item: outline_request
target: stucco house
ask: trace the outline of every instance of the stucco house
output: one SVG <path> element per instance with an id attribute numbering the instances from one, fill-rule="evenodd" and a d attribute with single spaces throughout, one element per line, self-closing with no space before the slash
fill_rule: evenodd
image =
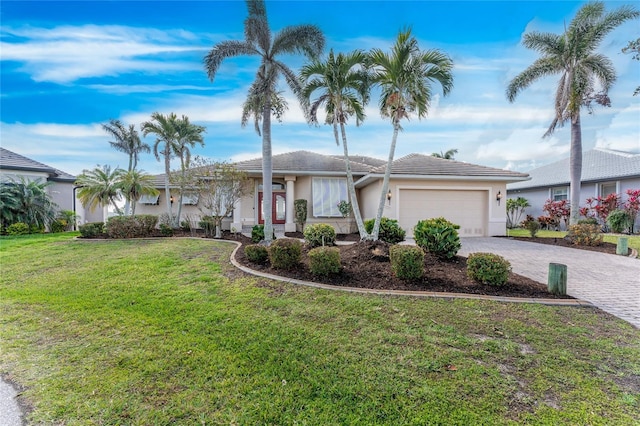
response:
<path id="1" fill-rule="evenodd" d="M 600 196 L 605 197 L 612 193 L 622 194 L 622 202 L 626 201 L 626 190 L 631 189 L 640 189 L 640 154 L 612 150 L 601 148 L 594 148 L 583 153 L 581 187 L 580 206 L 584 206 L 587 198 Z M 569 186 L 570 182 L 569 171 L 569 157 L 527 172 L 532 178 L 527 181 L 514 182 L 507 185 L 507 192 L 508 198 L 525 197 L 531 206 L 525 212 L 535 217 L 545 214 L 542 209 L 545 202 L 550 199 L 555 201 L 569 199 Z"/>
<path id="2" fill-rule="evenodd" d="M 459 232 L 461 236 L 497 236 L 506 234 L 506 213 L 504 199 L 507 183 L 529 179 L 527 174 L 416 154 L 411 154 L 393 161 L 389 191 L 386 197 L 384 217 L 397 219 L 409 237 L 418 220 L 441 216 L 461 226 Z M 273 223 L 285 232 L 296 230 L 294 220 L 294 199 L 308 199 L 307 224 L 328 223 L 340 233 L 356 232 L 353 218 L 342 218 L 337 206 L 341 200 L 348 201 L 345 165 L 343 158 L 305 151 L 298 151 L 272 156 Z M 237 168 L 247 173 L 253 192 L 237 202 L 232 216 L 223 222 L 223 229 L 246 229 L 263 222 L 262 199 L 262 163 L 260 158 L 236 163 Z M 350 157 L 359 203 L 364 220 L 375 217 L 379 200 L 386 162 L 378 159 L 354 155 Z M 156 184 L 161 193 L 158 197 L 145 197 L 137 208 L 136 213 L 158 214 L 166 211 L 163 183 L 165 175 L 156 175 Z M 202 215 L 194 198 L 188 198 L 183 204 L 183 215 Z M 174 196 L 177 201 L 177 191 Z"/>
<path id="3" fill-rule="evenodd" d="M 75 211 L 79 217 L 78 224 L 103 221 L 103 211 L 98 209 L 94 212 L 85 209 L 76 197 L 76 192 L 74 189 L 74 182 L 76 177 L 65 172 L 21 155 L 4 148 L 0 147 L 0 182 L 9 182 L 18 180 L 21 178 L 31 181 L 37 180 L 51 182 L 48 188 L 49 193 L 53 202 L 58 205 L 59 210 L 66 210 Z"/>

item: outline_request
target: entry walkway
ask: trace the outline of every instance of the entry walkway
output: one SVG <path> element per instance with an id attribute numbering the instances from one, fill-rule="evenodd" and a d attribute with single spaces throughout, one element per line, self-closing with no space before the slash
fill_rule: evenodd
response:
<path id="1" fill-rule="evenodd" d="M 464 256 L 477 252 L 490 252 L 500 255 L 511 263 L 513 272 L 546 284 L 547 280 L 549 263 L 559 263 L 567 265 L 567 293 L 572 296 L 589 302 L 603 310 L 631 323 L 640 329 L 640 260 L 622 256 L 527 242 L 505 238 L 462 238 L 462 247 L 458 254 Z"/>

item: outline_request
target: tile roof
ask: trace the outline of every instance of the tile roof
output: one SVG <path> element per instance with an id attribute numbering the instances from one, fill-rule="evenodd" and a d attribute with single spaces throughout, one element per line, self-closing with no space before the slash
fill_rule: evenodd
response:
<path id="1" fill-rule="evenodd" d="M 72 175 L 39 162 L 28 158 L 4 148 L 0 147 L 0 169 L 11 170 L 33 171 L 38 172 L 48 173 L 51 180 L 59 180 L 74 181 L 75 177 Z"/>
<path id="2" fill-rule="evenodd" d="M 631 153 L 600 148 L 593 149 L 583 152 L 582 167 L 582 182 L 601 181 L 640 177 L 640 154 Z M 564 185 L 570 184 L 569 169 L 569 158 L 563 159 L 528 172 L 531 177 L 531 181 L 508 184 L 507 189 L 511 190 Z"/>
<path id="3" fill-rule="evenodd" d="M 346 173 L 345 164 L 344 159 L 306 151 L 296 151 L 272 156 L 272 167 L 273 173 L 288 173 L 308 175 L 321 172 L 328 173 Z M 236 163 L 236 168 L 250 172 L 262 172 L 262 158 L 254 159 Z M 371 169 L 370 165 L 351 160 L 351 166 L 353 173 L 361 175 L 366 174 Z"/>
<path id="4" fill-rule="evenodd" d="M 356 162 L 368 165 L 374 167 L 378 167 L 387 163 L 388 161 L 377 158 L 367 156 L 359 155 L 355 155 L 349 154 L 349 158 L 351 162 Z M 332 155 L 332 157 L 339 159 L 343 159 L 343 155 Z"/>

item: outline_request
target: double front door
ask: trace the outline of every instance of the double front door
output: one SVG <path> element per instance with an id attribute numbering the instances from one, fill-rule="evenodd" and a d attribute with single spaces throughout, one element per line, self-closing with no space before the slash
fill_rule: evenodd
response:
<path id="1" fill-rule="evenodd" d="M 281 192 L 272 192 L 272 204 L 271 215 L 273 224 L 284 224 L 286 219 L 285 212 L 285 193 Z M 263 192 L 259 192 L 259 196 L 258 203 L 260 207 L 259 212 L 259 222 L 260 224 L 264 223 L 264 219 L 265 215 L 263 199 Z"/>

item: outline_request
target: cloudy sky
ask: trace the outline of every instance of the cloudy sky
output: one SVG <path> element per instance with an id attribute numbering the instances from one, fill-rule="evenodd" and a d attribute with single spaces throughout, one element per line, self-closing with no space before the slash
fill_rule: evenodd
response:
<path id="1" fill-rule="evenodd" d="M 261 141 L 251 127 L 240 127 L 240 109 L 259 62 L 254 58 L 243 57 L 225 61 L 213 83 L 209 81 L 202 65 L 203 56 L 219 41 L 242 39 L 246 5 L 241 1 L 179 1 L 40 2 L 3 0 L 0 10 L 1 106 L 1 146 L 75 175 L 100 163 L 127 168 L 128 158 L 109 147 L 110 138 L 99 126 L 113 118 L 138 126 L 154 112 L 183 114 L 207 129 L 205 148 L 196 148 L 193 153 L 219 160 L 239 160 L 260 157 Z M 511 105 L 504 96 L 507 83 L 536 59 L 536 54 L 520 45 L 523 34 L 530 31 L 561 32 L 584 1 L 267 1 L 267 13 L 274 32 L 288 25 L 307 23 L 318 25 L 327 37 L 327 49 L 345 52 L 355 49 L 390 48 L 399 29 L 411 27 L 422 49 L 440 48 L 454 60 L 454 90 L 444 98 L 438 86 L 428 118 L 404 123 L 395 158 L 414 152 L 429 154 L 455 148 L 460 151 L 455 159 L 495 167 L 523 171 L 569 156 L 569 127 L 559 129 L 551 138 L 541 138 L 552 118 L 553 94 L 557 78 L 543 79 L 529 87 Z M 612 108 L 597 108 L 593 115 L 583 114 L 583 149 L 598 147 L 640 152 L 640 97 L 631 95 L 640 82 L 640 64 L 620 50 L 640 33 L 639 19 L 617 29 L 606 38 L 600 48 L 613 62 L 619 77 L 611 93 Z M 328 126 L 309 127 L 292 98 L 283 123 L 273 123 L 273 154 L 302 149 L 329 154 L 342 154 Z M 386 158 L 392 133 L 391 125 L 379 116 L 375 92 L 362 127 L 348 126 L 351 153 Z M 151 155 L 143 156 L 139 167 L 150 173 L 161 173 L 164 166 Z M 292 57 L 283 59 L 297 71 L 305 59 Z M 623 2 L 605 2 L 608 10 L 622 6 Z M 155 140 L 150 136 L 145 141 L 152 145 Z"/>

